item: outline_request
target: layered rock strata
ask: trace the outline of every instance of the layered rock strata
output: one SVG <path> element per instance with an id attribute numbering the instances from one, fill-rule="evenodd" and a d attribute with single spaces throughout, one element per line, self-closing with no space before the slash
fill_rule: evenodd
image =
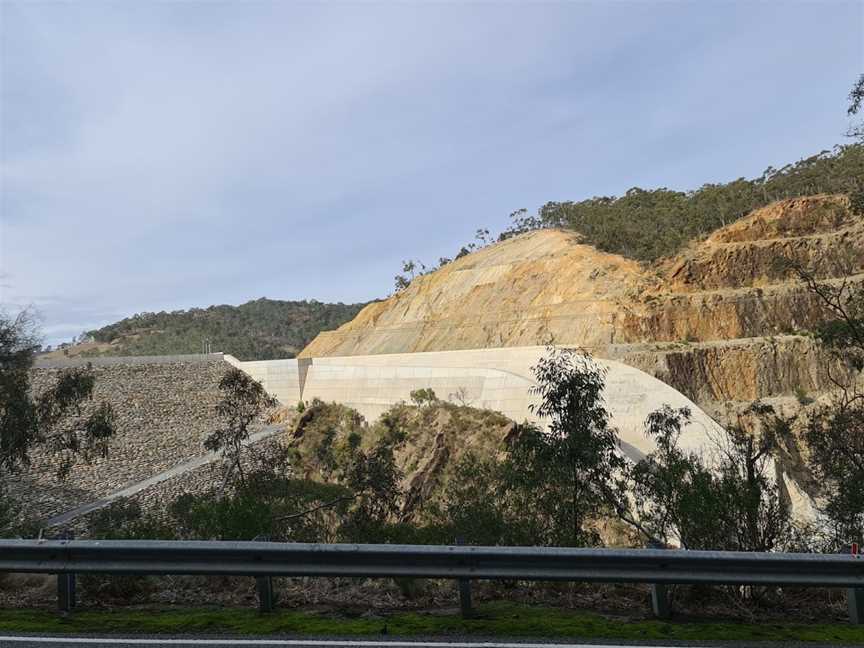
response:
<path id="1" fill-rule="evenodd" d="M 583 347 L 598 356 L 634 365 L 668 383 L 700 404 L 746 400 L 830 389 L 827 358 L 805 334 L 827 316 L 819 300 L 799 282 L 786 260 L 803 265 L 822 281 L 856 285 L 864 281 L 864 221 L 850 212 L 845 196 L 816 196 L 777 202 L 694 243 L 676 257 L 648 266 L 584 245 L 576 232 L 543 229 L 494 244 L 414 280 L 407 289 L 363 309 L 355 319 L 336 330 L 322 333 L 301 353 L 301 357 L 341 356 L 555 344 Z"/>

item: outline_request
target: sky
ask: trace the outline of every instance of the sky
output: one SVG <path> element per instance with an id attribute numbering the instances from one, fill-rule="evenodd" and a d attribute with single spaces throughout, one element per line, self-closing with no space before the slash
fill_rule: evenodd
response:
<path id="1" fill-rule="evenodd" d="M 388 295 L 404 258 L 435 262 L 473 239 L 476 228 L 503 229 L 516 208 L 534 210 L 548 201 L 621 194 L 632 186 L 686 188 L 753 175 L 844 142 L 848 91 L 864 68 L 864 2 L 392 2 L 0 2 L 0 304 L 9 312 L 29 305 L 40 312 L 46 342 L 55 343 L 135 313 L 240 303 L 257 298 L 358 302 Z"/>

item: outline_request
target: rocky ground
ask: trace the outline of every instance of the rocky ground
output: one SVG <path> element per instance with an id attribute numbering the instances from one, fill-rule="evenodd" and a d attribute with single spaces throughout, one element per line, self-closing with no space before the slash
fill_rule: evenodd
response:
<path id="1" fill-rule="evenodd" d="M 78 462 L 64 481 L 56 479 L 57 459 L 46 452 L 33 452 L 33 463 L 29 468 L 9 477 L 6 484 L 13 499 L 25 506 L 25 513 L 31 518 L 44 518 L 96 499 L 168 468 L 187 459 L 203 454 L 203 439 L 218 426 L 215 407 L 219 399 L 218 382 L 229 366 L 220 359 L 195 361 L 177 360 L 125 363 L 113 361 L 109 363 L 93 362 L 96 382 L 92 407 L 103 401 L 112 405 L 115 413 L 117 434 L 110 440 L 108 457 L 95 459 L 91 464 Z M 32 370 L 33 391 L 39 393 L 54 382 L 62 368 L 40 367 Z"/>

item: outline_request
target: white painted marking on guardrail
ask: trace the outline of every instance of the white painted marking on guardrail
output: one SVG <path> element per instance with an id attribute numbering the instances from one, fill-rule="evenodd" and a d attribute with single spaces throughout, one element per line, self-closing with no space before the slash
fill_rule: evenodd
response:
<path id="1" fill-rule="evenodd" d="M 172 639 L 108 637 L 70 637 L 0 636 L 0 642 L 90 644 L 171 645 L 189 645 L 204 646 L 208 645 L 253 646 L 307 646 L 333 648 L 339 647 L 360 648 L 379 648 L 383 646 L 397 648 L 548 648 L 552 645 L 556 648 L 597 648 L 597 645 L 557 643 L 553 641 L 546 643 L 459 642 L 397 641 L 379 640 L 375 641 L 337 640 L 223 639 Z M 625 648 L 620 646 L 604 644 L 604 648 Z M 674 648 L 669 646 L 654 646 L 650 648 Z"/>

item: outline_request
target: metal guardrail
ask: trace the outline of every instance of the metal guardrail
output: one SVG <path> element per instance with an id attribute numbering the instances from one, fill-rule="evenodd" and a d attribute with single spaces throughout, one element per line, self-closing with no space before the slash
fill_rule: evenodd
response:
<path id="1" fill-rule="evenodd" d="M 594 582 L 653 583 L 654 611 L 661 617 L 666 609 L 665 584 L 762 585 L 847 588 L 852 622 L 864 624 L 864 558 L 846 555 L 726 552 L 646 549 L 594 549 L 462 546 L 315 544 L 263 542 L 191 541 L 0 540 L 0 572 L 48 573 L 62 575 L 80 573 L 163 575 L 229 575 L 265 578 L 275 576 L 402 577 L 460 579 L 555 580 Z"/>

